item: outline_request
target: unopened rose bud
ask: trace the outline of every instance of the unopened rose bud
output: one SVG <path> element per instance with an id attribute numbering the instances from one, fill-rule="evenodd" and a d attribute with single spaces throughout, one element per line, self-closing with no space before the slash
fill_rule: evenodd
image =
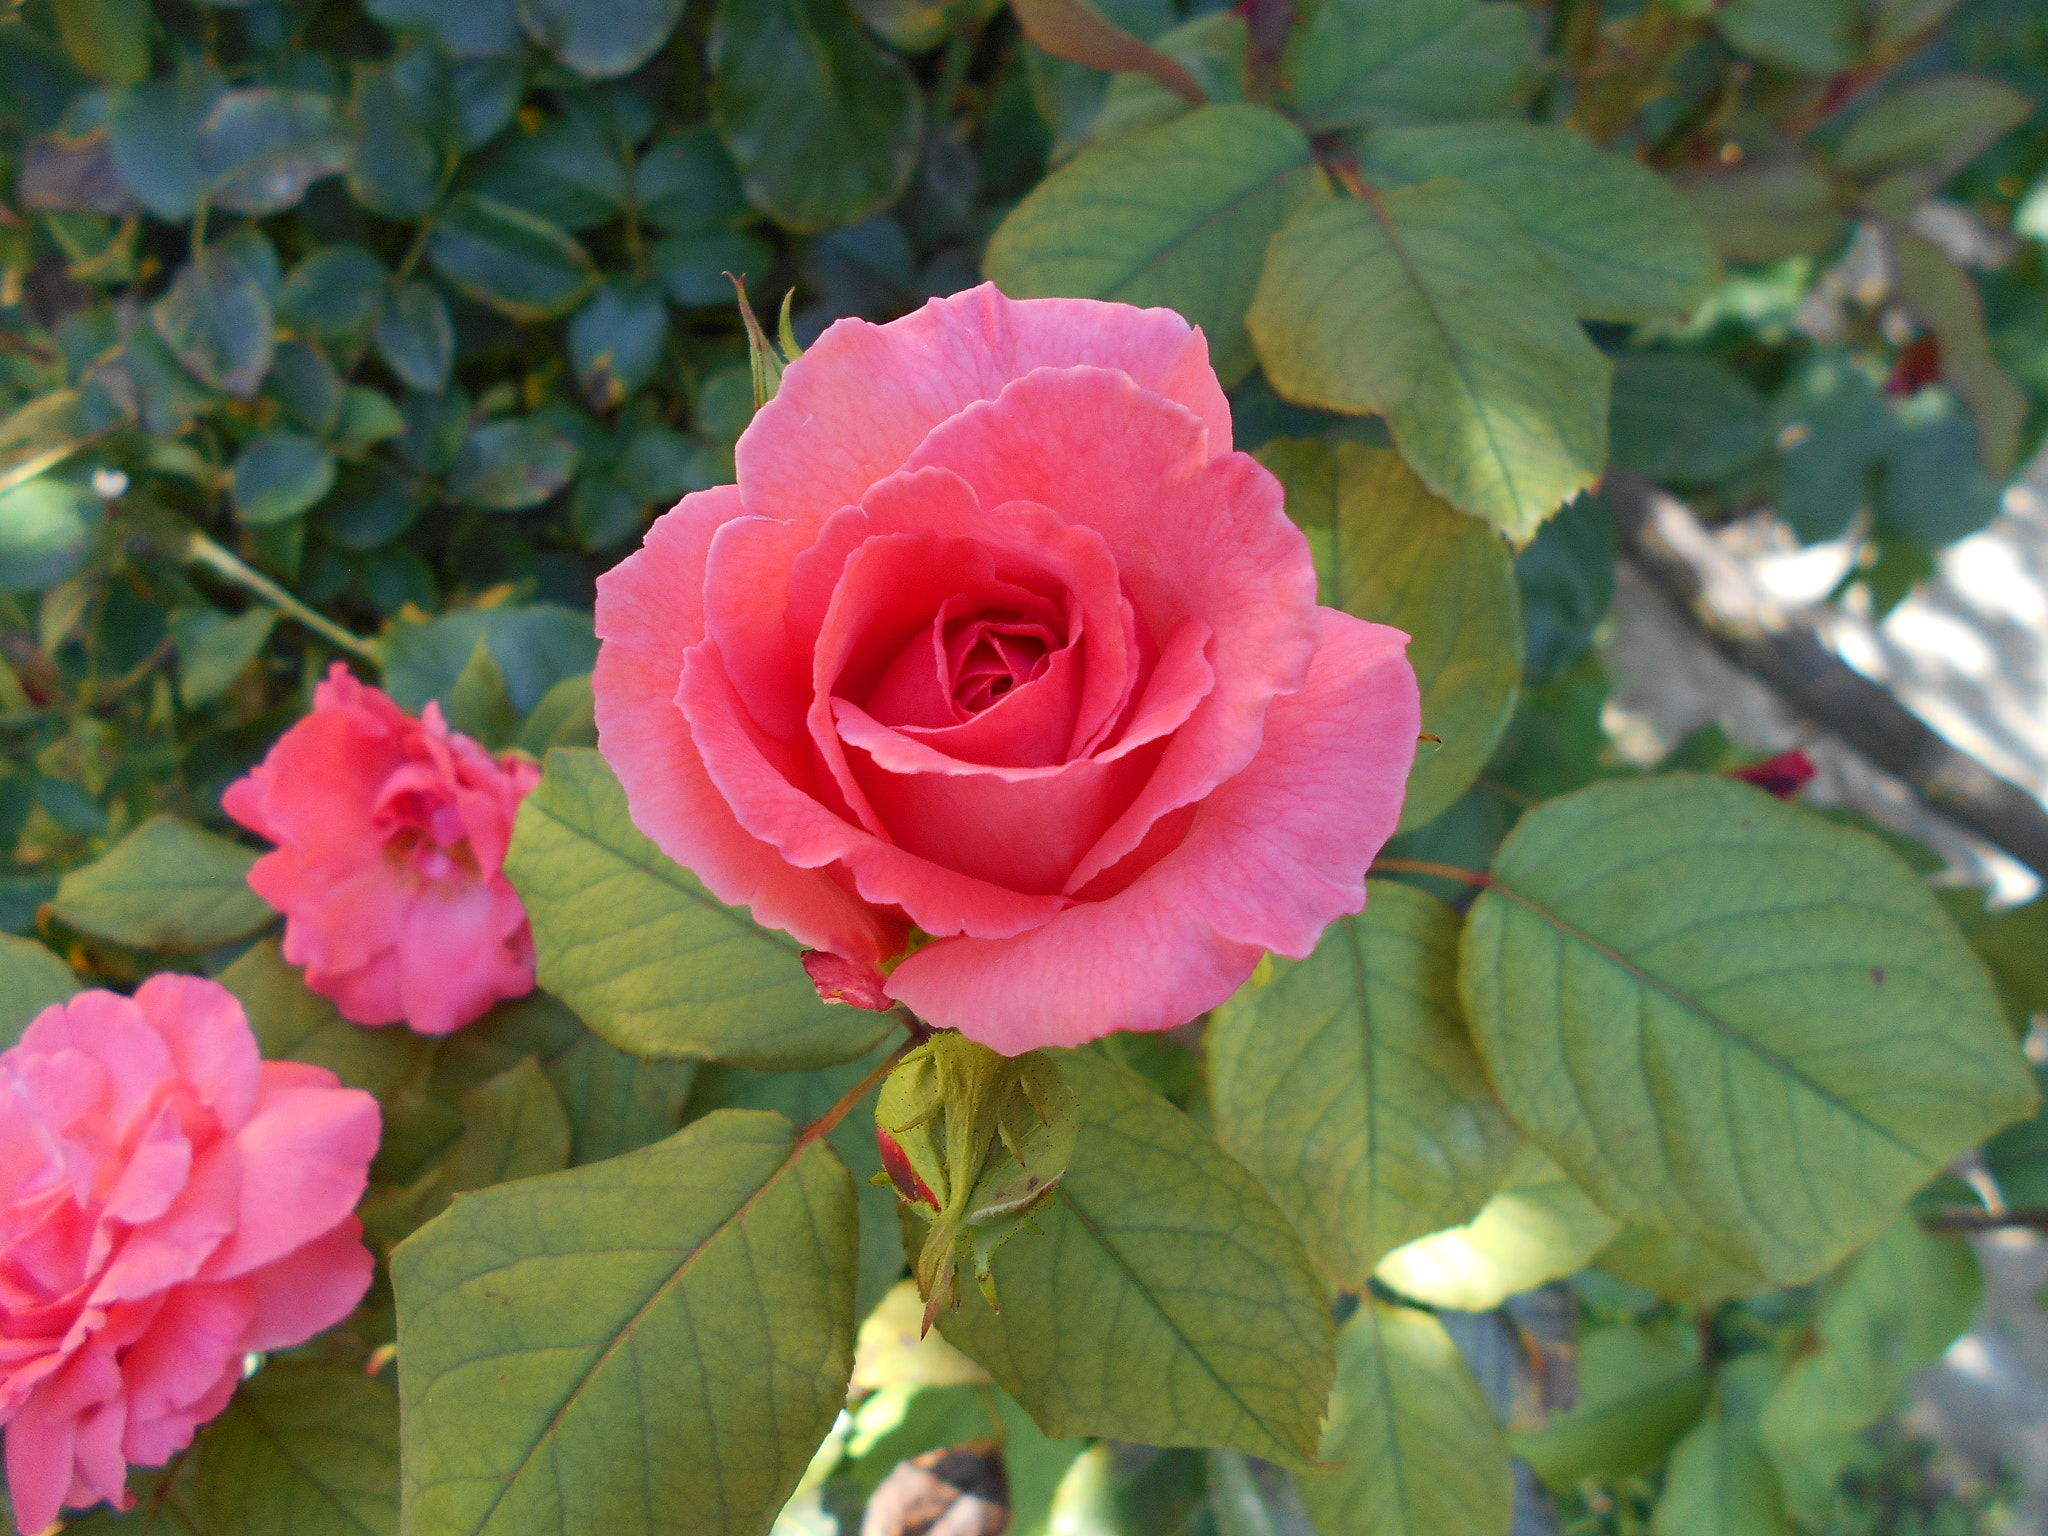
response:
<path id="1" fill-rule="evenodd" d="M 992 1308 L 997 1300 L 989 1261 L 995 1249 L 1021 1231 L 1037 1231 L 1031 1217 L 1049 1200 L 1076 1146 L 1078 1120 L 1074 1098 L 1052 1057 L 1040 1051 L 1007 1058 L 957 1034 L 946 1031 L 909 1053 L 885 1082 L 877 1106 L 877 1132 L 888 1177 L 905 1203 L 930 1223 L 914 1269 L 926 1302 L 925 1327 L 946 1306 L 957 1305 L 957 1266 L 967 1261 Z"/>

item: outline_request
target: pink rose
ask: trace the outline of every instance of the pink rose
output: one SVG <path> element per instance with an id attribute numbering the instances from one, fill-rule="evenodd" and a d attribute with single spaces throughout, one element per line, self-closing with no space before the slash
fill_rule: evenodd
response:
<path id="1" fill-rule="evenodd" d="M 256 862 L 248 878 L 253 890 L 288 917 L 283 953 L 351 1021 L 372 1026 L 404 1021 L 422 1035 L 445 1035 L 482 1014 L 500 999 L 522 996 L 534 987 L 534 954 L 527 914 L 501 869 L 519 803 L 539 779 L 537 767 L 510 755 L 496 760 L 473 740 L 449 730 L 434 702 L 415 720 L 337 663 L 316 690 L 314 711 L 282 736 L 261 764 L 227 790 L 222 807 L 238 823 L 281 846 Z"/>
<path id="2" fill-rule="evenodd" d="M 1312 557 L 1271 474 L 1231 447 L 1229 412 L 1200 335 L 1172 312 L 1077 300 L 1011 301 L 986 285 L 884 326 L 842 319 L 794 364 L 737 445 L 738 483 L 690 495 L 649 529 L 643 548 L 599 580 L 595 690 L 601 749 L 624 785 L 636 825 L 721 897 L 812 947 L 866 963 L 897 956 L 913 927 L 932 937 L 889 973 L 886 994 L 1005 1053 L 1181 1023 L 1231 994 L 1266 950 L 1306 956 L 1330 920 L 1363 907 L 1367 866 L 1396 825 L 1419 728 L 1418 691 L 1400 632 L 1318 606 Z"/>
<path id="3" fill-rule="evenodd" d="M 373 1266 L 353 1213 L 380 1137 L 377 1101 L 312 1065 L 263 1062 L 239 1001 L 215 981 L 168 973 L 148 979 L 131 999 L 94 990 L 44 1010 L 0 1060 L 0 1423 L 5 1423 L 7 1483 L 20 1530 L 41 1532 L 60 1511 L 105 1500 L 126 1508 L 125 1464 L 163 1465 L 229 1402 L 249 1353 L 295 1345 L 348 1316 L 369 1286 Z"/>

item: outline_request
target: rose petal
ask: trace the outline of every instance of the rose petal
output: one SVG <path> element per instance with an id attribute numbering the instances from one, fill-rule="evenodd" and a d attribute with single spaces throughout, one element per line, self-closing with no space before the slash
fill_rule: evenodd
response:
<path id="1" fill-rule="evenodd" d="M 362 1241 L 362 1223 L 352 1215 L 329 1232 L 245 1277 L 253 1310 L 240 1344 L 242 1350 L 259 1352 L 296 1345 L 346 1319 L 365 1295 L 373 1277 L 374 1260 Z"/>
<path id="2" fill-rule="evenodd" d="M 400 987 L 407 1022 L 416 1033 L 432 1036 L 446 1035 L 484 1013 L 499 1000 L 524 996 L 534 986 L 534 954 L 525 910 L 516 893 L 502 878 L 492 881 L 473 880 L 445 887 L 423 889 L 415 900 L 414 917 L 398 941 Z"/>
<path id="3" fill-rule="evenodd" d="M 1364 906 L 1366 870 L 1396 825 L 1419 726 L 1419 694 L 1401 632 L 1322 609 L 1323 643 L 1301 691 L 1273 703 L 1264 747 L 1252 763 L 1203 802 L 1185 839 L 1128 888 L 1109 900 L 1075 905 L 1036 930 L 1003 940 L 951 939 L 921 948 L 894 971 L 887 991 L 937 1028 L 953 1027 L 1007 1055 L 1047 1045 L 1076 1045 L 1114 1031 L 1171 1028 L 1224 1000 L 1247 977 L 1264 949 L 1305 957 L 1330 921 Z"/>
<path id="4" fill-rule="evenodd" d="M 44 1010 L 25 1030 L 15 1050 L 25 1057 L 75 1050 L 93 1060 L 104 1074 L 103 1102 L 99 1107 L 117 1133 L 174 1070 L 171 1052 L 163 1037 L 147 1022 L 136 1001 L 97 988 L 77 994 L 65 1005 Z"/>
<path id="5" fill-rule="evenodd" d="M 275 1080 L 268 1069 L 255 1113 L 235 1139 L 243 1163 L 236 1230 L 201 1272 L 207 1279 L 232 1279 L 277 1259 L 332 1229 L 351 1213 L 366 1184 L 368 1163 L 376 1152 L 381 1130 L 378 1101 L 360 1090 L 305 1084 L 302 1073 Z"/>
<path id="6" fill-rule="evenodd" d="M 735 450 L 748 510 L 758 516 L 815 523 L 862 498 L 871 486 L 899 468 L 932 428 L 1037 367 L 1085 364 L 1120 370 L 1154 393 L 1180 402 L 1206 423 L 1214 453 L 1230 449 L 1230 410 L 1212 371 L 1203 334 L 1171 311 L 1076 299 L 1010 300 L 986 283 L 880 327 L 858 319 L 837 320 L 784 372 L 776 396 L 757 412 Z"/>
<path id="7" fill-rule="evenodd" d="M 744 831 L 705 770 L 687 722 L 676 703 L 685 652 L 702 638 L 706 554 L 715 530 L 742 511 L 737 488 L 722 487 L 689 496 L 650 528 L 642 548 L 599 579 L 595 624 L 602 643 L 593 679 L 600 748 L 626 791 L 634 824 L 670 857 L 689 869 L 723 902 L 746 906 L 762 925 L 788 931 L 806 945 L 875 960 L 894 953 L 903 946 L 902 926 L 873 911 L 819 870 L 793 867 L 777 849 Z"/>
<path id="8" fill-rule="evenodd" d="M 230 1133 L 245 1123 L 254 1105 L 261 1066 L 260 1055 L 241 1002 L 223 987 L 198 977 L 161 972 L 145 980 L 134 996 L 137 1004 L 168 1045 L 177 1074 L 195 1089 Z"/>
<path id="9" fill-rule="evenodd" d="M 1286 516 L 1280 483 L 1246 454 L 1212 456 L 1203 422 L 1184 407 L 1142 389 L 1125 376 L 1097 368 L 1048 368 L 1020 378 L 994 400 L 974 405 L 932 431 L 909 466 L 943 465 L 964 477 L 986 505 L 1020 499 L 1053 508 L 1064 520 L 1096 529 L 1107 543 L 1143 623 L 1155 638 L 1170 636 L 1186 618 L 1200 619 L 1213 631 L 1214 686 L 1189 722 L 1177 732 L 1157 773 L 1072 874 L 1073 890 L 1132 852 L 1158 817 L 1201 798 L 1246 765 L 1260 746 L 1268 702 L 1301 686 L 1317 644 L 1314 568 L 1306 538 Z"/>

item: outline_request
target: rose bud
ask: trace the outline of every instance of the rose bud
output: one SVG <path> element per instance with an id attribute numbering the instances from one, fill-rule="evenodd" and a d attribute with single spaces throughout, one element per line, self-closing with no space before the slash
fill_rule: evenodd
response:
<path id="1" fill-rule="evenodd" d="M 877 1132 L 886 1172 L 906 1205 L 929 1222 L 914 1271 L 926 1300 L 925 1329 L 944 1307 L 957 1306 L 957 1265 L 968 1261 L 991 1308 L 998 1304 L 989 1260 L 996 1248 L 1020 1231 L 1036 1230 L 1031 1218 L 1050 1198 L 1077 1144 L 1078 1118 L 1073 1096 L 1052 1058 L 1041 1052 L 1006 1058 L 954 1032 L 941 1032 L 909 1053 L 885 1082 L 876 1106 Z"/>
<path id="2" fill-rule="evenodd" d="M 286 731 L 259 765 L 224 794 L 222 807 L 235 821 L 279 845 L 250 870 L 250 887 L 287 917 L 284 956 L 304 968 L 307 987 L 333 999 L 344 1018 L 366 1026 L 405 1022 L 422 1035 L 444 1035 L 534 986 L 534 950 L 527 916 L 502 867 L 518 805 L 540 778 L 536 765 L 509 754 L 495 759 L 480 744 L 448 728 L 434 702 L 416 719 L 337 663 L 316 690 L 313 712 Z"/>

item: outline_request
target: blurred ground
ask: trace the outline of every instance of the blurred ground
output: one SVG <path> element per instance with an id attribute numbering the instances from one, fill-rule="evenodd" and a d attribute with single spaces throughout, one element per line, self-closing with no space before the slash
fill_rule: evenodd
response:
<path id="1" fill-rule="evenodd" d="M 2048 453 L 2007 493 L 2004 512 L 1987 530 L 1946 550 L 1937 574 L 1878 624 L 1856 606 L 1816 611 L 1819 626 L 1846 661 L 1882 682 L 1951 741 L 2034 794 L 2048 797 Z M 1697 727 L 1716 722 L 1731 738 L 1762 751 L 1804 747 L 1820 772 L 1806 793 L 1820 801 L 1846 803 L 1935 847 L 1951 863 L 1950 879 L 1991 886 L 2000 902 L 2027 900 L 2040 888 L 2036 876 L 1977 838 L 1926 811 L 1902 783 L 1877 770 L 1837 739 L 1794 716 L 1769 689 L 1709 650 L 1652 590 L 1623 569 L 1603 654 L 1615 683 L 1606 724 L 1628 755 L 1652 763 Z M 1988 1235 L 1978 1242 L 1988 1287 L 1979 1324 L 1921 1377 L 1906 1421 L 1983 1477 L 2001 1457 L 2024 1484 L 2011 1536 L 2048 1536 L 2048 1317 L 2040 1300 L 2048 1283 L 2048 1238 L 2014 1230 Z M 1760 520 L 1722 530 L 1723 543 L 1742 553 L 1759 581 L 1784 604 L 1819 603 L 1849 568 L 1845 545 L 1797 549 L 1783 532 Z"/>

